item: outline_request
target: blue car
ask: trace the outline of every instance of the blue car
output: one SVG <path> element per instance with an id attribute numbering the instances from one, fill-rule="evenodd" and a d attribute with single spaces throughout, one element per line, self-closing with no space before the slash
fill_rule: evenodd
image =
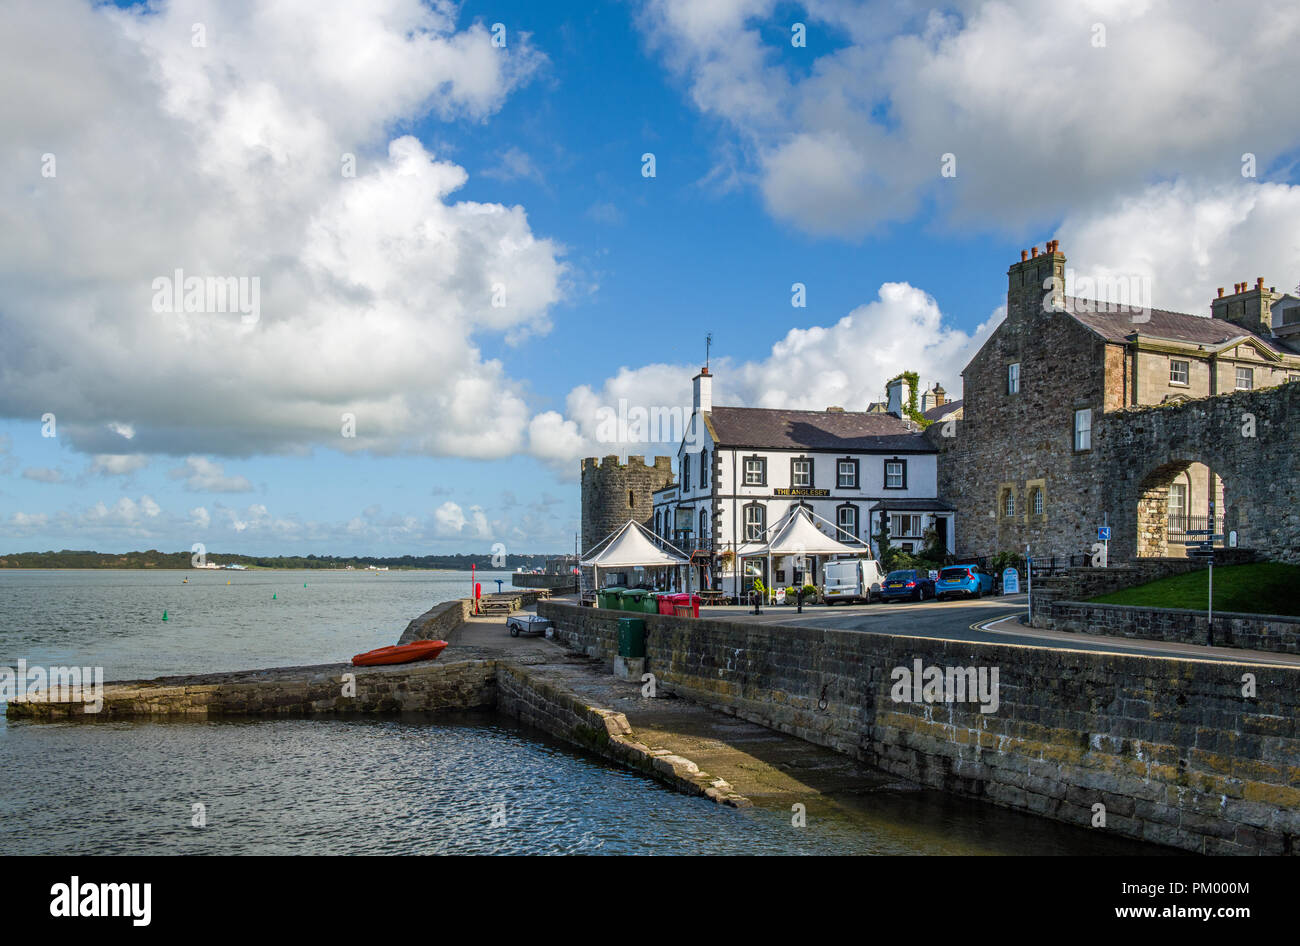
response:
<path id="1" fill-rule="evenodd" d="M 964 596 L 979 598 L 984 594 L 993 592 L 993 576 L 982 571 L 975 564 L 948 566 L 942 569 L 935 584 L 935 597 L 940 600 L 954 596 Z"/>
<path id="2" fill-rule="evenodd" d="M 921 601 L 935 596 L 935 587 L 928 577 L 928 573 L 911 569 L 891 571 L 881 582 L 879 596 L 882 601 L 891 601 L 902 600 Z"/>

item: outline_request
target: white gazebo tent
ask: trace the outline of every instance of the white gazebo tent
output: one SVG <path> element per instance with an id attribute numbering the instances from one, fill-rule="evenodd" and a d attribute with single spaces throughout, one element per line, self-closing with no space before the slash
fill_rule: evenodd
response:
<path id="1" fill-rule="evenodd" d="M 773 558 L 791 556 L 870 555 L 870 547 L 856 538 L 852 539 L 857 545 L 850 545 L 828 535 L 818 528 L 813 519 L 820 519 L 806 507 L 796 506 L 764 534 L 768 536 L 766 541 L 751 542 L 739 548 L 737 554 L 739 559 L 765 556 L 768 564 L 769 598 L 771 594 Z M 836 532 L 843 532 L 838 527 L 826 520 L 822 520 Z"/>
<path id="2" fill-rule="evenodd" d="M 633 519 L 582 554 L 581 565 L 593 567 L 593 584 L 597 591 L 600 587 L 598 576 L 599 568 L 614 569 L 625 569 L 639 567 L 676 567 L 688 564 L 690 558 L 674 546 L 654 534 Z"/>

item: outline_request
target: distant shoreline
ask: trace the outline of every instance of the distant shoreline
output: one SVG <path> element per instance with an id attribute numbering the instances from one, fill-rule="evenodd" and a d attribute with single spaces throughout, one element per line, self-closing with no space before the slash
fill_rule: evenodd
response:
<path id="1" fill-rule="evenodd" d="M 209 553 L 200 558 L 188 551 L 169 553 L 153 550 L 115 554 L 89 551 L 64 550 L 0 554 L 0 569 L 27 570 L 91 570 L 108 569 L 193 571 L 198 572 L 286 570 L 352 571 L 363 572 L 386 570 L 397 571 L 431 570 L 462 571 L 478 570 L 507 571 L 538 569 L 545 565 L 548 555 L 507 555 L 495 562 L 492 555 L 441 555 L 376 557 L 304 556 L 267 556 Z M 196 567 L 195 558 L 218 567 Z M 224 568 L 236 564 L 241 568 Z"/>

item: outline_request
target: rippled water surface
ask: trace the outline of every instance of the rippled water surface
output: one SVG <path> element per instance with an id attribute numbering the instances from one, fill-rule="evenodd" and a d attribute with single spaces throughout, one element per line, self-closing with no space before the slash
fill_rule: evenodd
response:
<path id="1" fill-rule="evenodd" d="M 809 802 L 806 826 L 794 827 L 788 803 L 738 811 L 675 793 L 652 780 L 606 764 L 494 714 L 475 715 L 150 721 L 0 722 L 0 852 L 33 854 L 100 853 L 340 854 L 345 853 L 596 853 L 819 854 L 966 853 L 1155 853 L 1151 848 L 932 792 L 881 791 Z M 103 665 L 107 679 L 345 660 L 355 652 L 393 642 L 407 621 L 437 601 L 468 594 L 469 575 L 443 572 L 335 573 L 313 572 L 0 572 L 0 663 Z M 195 805 L 202 805 L 206 827 L 194 827 Z"/>
<path id="2" fill-rule="evenodd" d="M 103 666 L 107 681 L 175 674 L 345 661 L 357 653 L 394 643 L 408 622 L 438 602 L 470 595 L 470 573 L 442 571 L 304 571 L 0 570 L 0 662 L 12 666 L 19 657 L 31 664 Z M 478 573 L 485 594 L 496 590 L 496 577 L 510 589 L 509 572 Z"/>

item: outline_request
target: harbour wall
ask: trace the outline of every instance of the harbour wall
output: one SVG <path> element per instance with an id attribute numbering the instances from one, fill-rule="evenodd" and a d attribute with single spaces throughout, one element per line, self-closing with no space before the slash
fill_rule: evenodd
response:
<path id="1" fill-rule="evenodd" d="M 1300 668 L 1143 657 L 646 614 L 646 669 L 670 692 L 843 753 L 924 785 L 1073 824 L 1206 854 L 1294 854 L 1300 846 L 1300 746 L 1296 722 L 1300 709 Z M 997 710 L 985 713 L 975 702 L 894 700 L 895 670 L 920 667 L 997 669 Z M 610 662 L 617 653 L 617 623 L 626 613 L 543 601 L 537 611 L 554 622 L 558 639 L 570 648 Z"/>
<path id="2" fill-rule="evenodd" d="M 519 666 L 503 659 L 468 660 L 361 668 L 338 664 L 174 677 L 106 684 L 101 711 L 89 714 L 78 698 L 68 702 L 10 702 L 6 711 L 9 718 L 39 721 L 68 720 L 88 721 L 154 718 L 203 719 L 230 716 L 324 715 L 366 713 L 497 711 L 589 752 L 662 781 L 674 789 L 734 807 L 747 807 L 750 801 L 734 791 L 726 781 L 706 774 L 692 761 L 663 749 L 653 749 L 637 740 L 625 715 L 590 703 L 565 686 L 546 678 L 544 668 Z"/>
<path id="3" fill-rule="evenodd" d="M 1051 606 L 1051 625 L 1054 629 L 1079 633 L 1187 643 L 1206 644 L 1210 640 L 1207 611 L 1117 605 L 1072 601 L 1056 601 Z M 1300 618 L 1285 616 L 1227 612 L 1215 612 L 1213 619 L 1212 645 L 1291 654 L 1300 653 Z"/>
<path id="4" fill-rule="evenodd" d="M 473 603 L 469 597 L 442 602 L 409 622 L 397 643 L 404 644 L 425 640 L 442 640 L 453 641 L 459 628 L 471 619 Z M 548 591 L 528 590 L 514 590 L 495 597 L 511 598 L 520 607 L 527 607 L 544 598 Z"/>

